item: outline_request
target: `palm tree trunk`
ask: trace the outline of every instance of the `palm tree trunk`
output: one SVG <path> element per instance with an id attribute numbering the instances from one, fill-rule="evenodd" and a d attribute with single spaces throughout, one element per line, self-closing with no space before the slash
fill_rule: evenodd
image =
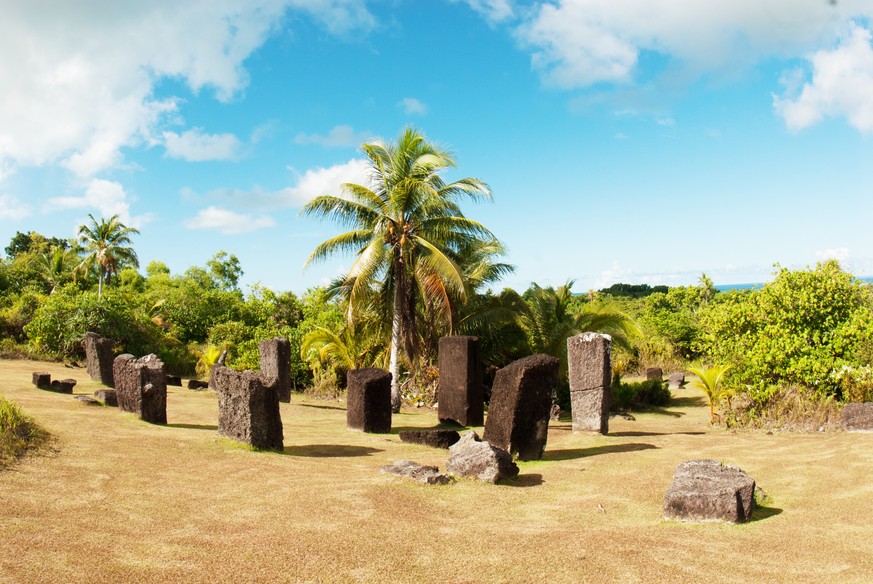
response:
<path id="1" fill-rule="evenodd" d="M 402 316 L 404 297 L 403 280 L 402 276 L 404 268 L 402 254 L 399 247 L 395 246 L 393 250 L 393 267 L 394 281 L 392 327 L 389 371 L 392 377 L 391 382 L 391 401 L 393 413 L 399 413 L 401 404 L 399 376 L 399 354 L 402 341 Z"/>
<path id="2" fill-rule="evenodd" d="M 98 276 L 98 298 L 99 300 L 102 296 L 103 278 L 103 272 L 102 267 L 99 271 Z"/>

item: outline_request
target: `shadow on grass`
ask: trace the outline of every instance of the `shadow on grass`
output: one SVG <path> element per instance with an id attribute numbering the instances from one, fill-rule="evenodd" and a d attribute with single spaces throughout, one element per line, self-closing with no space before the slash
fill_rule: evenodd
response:
<path id="1" fill-rule="evenodd" d="M 343 405 L 320 405 L 301 403 L 300 406 L 303 407 L 320 409 L 337 410 L 344 410 L 348 409 Z"/>
<path id="2" fill-rule="evenodd" d="M 347 445 L 321 444 L 312 445 L 290 446 L 284 448 L 283 454 L 294 456 L 322 458 L 353 457 L 368 456 L 380 452 L 384 452 L 384 450 L 370 447 Z"/>
<path id="3" fill-rule="evenodd" d="M 167 427 L 175 428 L 188 429 L 195 429 L 204 430 L 217 431 L 218 427 L 217 425 L 207 425 L 185 424 L 167 424 Z"/>
<path id="4" fill-rule="evenodd" d="M 609 432 L 608 436 L 623 437 L 632 437 L 655 436 L 687 435 L 691 436 L 698 435 L 704 435 L 707 433 L 702 431 L 680 432 L 671 433 L 669 432 L 655 432 L 633 431 L 624 431 L 622 432 Z"/>
<path id="5" fill-rule="evenodd" d="M 700 407 L 707 406 L 709 402 L 702 396 L 697 395 L 693 396 L 677 397 L 672 397 L 670 403 L 671 406 L 680 407 Z"/>
<path id="6" fill-rule="evenodd" d="M 757 505 L 752 513 L 751 522 L 761 521 L 778 515 L 782 513 L 784 509 L 773 507 L 763 506 Z"/>
<path id="7" fill-rule="evenodd" d="M 523 474 L 525 475 L 520 475 L 512 479 L 505 480 L 499 484 L 501 485 L 519 488 L 532 487 L 542 485 L 544 481 L 541 474 Z"/>
<path id="8" fill-rule="evenodd" d="M 465 427 L 451 424 L 441 423 L 437 425 L 425 427 L 411 426 L 392 426 L 391 430 L 391 434 L 397 434 L 403 431 L 416 431 L 439 430 L 453 430 L 461 434 L 467 430 Z"/>
<path id="9" fill-rule="evenodd" d="M 626 444 L 607 445 L 598 447 L 569 449 L 548 450 L 544 453 L 542 461 L 558 461 L 569 460 L 588 457 L 603 454 L 632 452 L 659 448 L 651 444 L 643 443 L 630 443 Z"/>

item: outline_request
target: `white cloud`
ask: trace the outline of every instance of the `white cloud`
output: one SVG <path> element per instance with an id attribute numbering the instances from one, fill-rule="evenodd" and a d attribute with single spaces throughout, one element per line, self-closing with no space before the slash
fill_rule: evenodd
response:
<path id="1" fill-rule="evenodd" d="M 0 220 L 19 220 L 29 216 L 31 213 L 29 208 L 16 198 L 10 195 L 4 194 L 0 194 Z"/>
<path id="2" fill-rule="evenodd" d="M 157 98 L 153 90 L 162 77 L 184 81 L 195 93 L 207 88 L 224 102 L 238 93 L 249 82 L 243 63 L 277 26 L 288 8 L 305 13 L 336 35 L 371 29 L 376 22 L 361 0 L 215 0 L 118 2 L 114 0 L 94 0 L 84 3 L 42 1 L 4 3 L 0 23 L 0 161 L 0 168 L 7 174 L 17 166 L 36 166 L 59 163 L 80 176 L 88 177 L 122 162 L 121 149 L 160 143 L 159 125 L 167 115 L 179 111 L 176 97 Z"/>
<path id="3" fill-rule="evenodd" d="M 406 115 L 425 115 L 428 111 L 428 106 L 415 98 L 407 97 L 398 102 L 397 106 L 403 110 Z"/>
<path id="4" fill-rule="evenodd" d="M 820 250 L 815 252 L 815 257 L 820 261 L 824 261 L 832 259 L 836 260 L 842 264 L 848 261 L 850 254 L 850 250 L 844 246 L 839 248 L 836 248 Z"/>
<path id="5" fill-rule="evenodd" d="M 711 2 L 695 0 L 621 0 L 556 0 L 552 2 L 540 2 L 516 31 L 518 40 L 532 51 L 532 64 L 549 84 L 564 88 L 584 87 L 603 82 L 624 83 L 632 81 L 641 51 L 651 51 L 670 57 L 673 63 L 698 71 L 746 66 L 769 57 L 792 57 L 818 47 L 834 38 L 838 30 L 835 26 L 853 19 L 873 17 L 873 6 L 866 0 L 842 0 L 834 4 L 821 0 L 793 0 L 789 8 L 783 0 L 738 0 Z"/>
<path id="6" fill-rule="evenodd" d="M 117 182 L 100 179 L 91 179 L 88 183 L 83 196 L 73 196 L 57 197 L 49 199 L 46 206 L 46 211 L 70 209 L 95 209 L 102 217 L 110 217 L 117 214 L 122 222 L 131 227 L 137 228 L 151 220 L 151 215 L 131 216 L 130 211 L 130 204 L 123 185 Z"/>
<path id="7" fill-rule="evenodd" d="M 282 200 L 291 206 L 298 207 L 318 196 L 326 194 L 341 195 L 341 185 L 345 183 L 368 184 L 369 180 L 369 166 L 366 160 L 359 159 L 352 159 L 346 163 L 334 165 L 330 167 L 311 169 L 300 175 L 296 185 L 282 190 Z"/>
<path id="8" fill-rule="evenodd" d="M 774 107 L 790 129 L 797 130 L 811 126 L 826 116 L 837 117 L 844 116 L 852 126 L 864 133 L 873 133 L 873 48 L 870 31 L 854 23 L 835 49 L 818 51 L 811 56 L 812 81 L 804 84 L 798 92 L 798 71 L 791 72 L 782 79 L 786 89 L 786 97 L 774 96 Z"/>
<path id="9" fill-rule="evenodd" d="M 229 160 L 235 160 L 238 156 L 240 142 L 235 135 L 227 133 L 221 134 L 205 134 L 199 127 L 184 132 L 180 135 L 174 132 L 163 132 L 166 155 L 172 158 L 177 158 L 189 161 Z"/>
<path id="10" fill-rule="evenodd" d="M 462 0 L 475 11 L 483 15 L 489 22 L 494 23 L 502 22 L 513 18 L 515 14 L 512 0 Z M 451 0 L 456 2 L 459 0 Z"/>
<path id="11" fill-rule="evenodd" d="M 254 216 L 241 214 L 219 207 L 211 206 L 200 211 L 195 217 L 184 222 L 186 228 L 197 230 L 212 230 L 229 235 L 247 233 L 275 226 L 276 222 L 273 218 L 264 215 Z"/>
<path id="12" fill-rule="evenodd" d="M 327 135 L 309 134 L 300 133 L 295 138 L 295 142 L 299 144 L 318 144 L 327 147 L 358 147 L 372 137 L 371 133 L 366 131 L 355 131 L 351 126 L 343 125 L 336 125 Z"/>

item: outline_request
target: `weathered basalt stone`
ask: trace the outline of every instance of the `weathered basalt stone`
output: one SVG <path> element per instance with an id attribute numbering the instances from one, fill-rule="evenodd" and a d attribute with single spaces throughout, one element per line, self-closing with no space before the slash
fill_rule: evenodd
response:
<path id="1" fill-rule="evenodd" d="M 200 390 L 204 390 L 209 388 L 209 383 L 201 380 L 192 379 L 188 381 L 187 388 L 191 390 L 199 391 Z"/>
<path id="2" fill-rule="evenodd" d="M 412 430 L 399 432 L 399 436 L 402 442 L 421 444 L 429 447 L 447 449 L 460 440 L 460 436 L 458 432 L 454 430 L 442 429 L 426 429 L 424 430 Z"/>
<path id="3" fill-rule="evenodd" d="M 112 349 L 112 340 L 101 337 L 95 333 L 91 332 L 86 332 L 83 338 L 82 343 L 86 356 L 87 371 L 92 380 L 97 381 L 109 387 L 114 387 L 114 379 L 113 375 L 114 359 Z"/>
<path id="4" fill-rule="evenodd" d="M 567 339 L 568 361 L 568 373 L 570 388 L 572 427 L 573 431 L 608 433 L 608 425 L 610 404 L 611 370 L 611 339 L 609 335 L 587 332 L 571 337 Z"/>
<path id="5" fill-rule="evenodd" d="M 278 396 L 274 388 L 261 377 L 259 373 L 252 371 L 235 371 L 217 363 L 211 370 L 211 383 L 218 397 L 219 414 L 218 431 L 220 435 L 250 444 L 256 448 L 283 451 L 283 430 L 279 407 Z"/>
<path id="6" fill-rule="evenodd" d="M 54 392 L 68 394 L 73 394 L 73 389 L 78 382 L 74 379 L 63 379 L 61 380 L 53 380 L 50 385 L 49 390 Z"/>
<path id="7" fill-rule="evenodd" d="M 674 372 L 668 376 L 668 389 L 682 389 L 686 383 L 685 376 L 685 372 Z"/>
<path id="8" fill-rule="evenodd" d="M 540 354 L 518 360 L 497 371 L 494 381 L 491 400 L 484 430 L 484 439 L 493 445 L 512 453 L 517 453 L 520 460 L 534 460 L 542 457 L 546 445 L 553 392 L 556 386 L 559 360 L 548 355 Z"/>
<path id="9" fill-rule="evenodd" d="M 403 477 L 411 478 L 419 482 L 426 484 L 446 484 L 450 483 L 452 479 L 446 475 L 439 473 L 438 467 L 422 465 L 408 460 L 398 460 L 391 464 L 381 467 L 380 472 L 392 474 Z"/>
<path id="10" fill-rule="evenodd" d="M 93 397 L 88 395 L 77 395 L 72 398 L 87 405 L 92 405 L 103 406 L 102 402 L 99 401 Z"/>
<path id="11" fill-rule="evenodd" d="M 289 403 L 291 394 L 291 378 L 290 361 L 291 351 L 289 339 L 277 338 L 264 340 L 259 343 L 260 361 L 260 372 L 262 377 L 275 387 L 280 402 Z"/>
<path id="12" fill-rule="evenodd" d="M 663 380 L 663 370 L 660 368 L 647 368 L 646 372 L 646 376 L 647 380 L 654 380 L 652 379 Z"/>
<path id="13" fill-rule="evenodd" d="M 114 362 L 113 371 L 118 405 L 121 411 L 133 413 L 139 416 L 144 421 L 156 424 L 167 424 L 166 406 L 167 388 L 163 362 L 152 353 L 137 360 L 133 355 L 124 354 L 117 357 Z"/>
<path id="14" fill-rule="evenodd" d="M 40 389 L 47 390 L 51 390 L 51 374 L 44 372 L 33 372 L 32 377 L 32 381 L 33 385 Z"/>
<path id="15" fill-rule="evenodd" d="M 844 430 L 852 432 L 869 432 L 873 431 L 873 402 L 866 402 L 862 403 L 848 403 L 843 407 L 842 416 L 842 425 Z"/>
<path id="16" fill-rule="evenodd" d="M 389 433 L 391 429 L 391 373 L 377 368 L 365 368 L 349 371 L 347 375 L 347 427 L 370 433 Z"/>
<path id="17" fill-rule="evenodd" d="M 117 407 L 118 403 L 116 390 L 98 390 L 93 394 L 97 399 L 102 401 L 107 406 Z"/>
<path id="18" fill-rule="evenodd" d="M 696 522 L 715 521 L 723 521 L 737 523 L 748 521 L 751 517 L 754 506 L 755 481 L 739 468 L 732 465 L 724 465 L 714 460 L 692 460 L 681 463 L 676 469 L 672 483 L 664 497 L 664 515 L 666 519 L 671 519 Z"/>
<path id="19" fill-rule="evenodd" d="M 470 431 L 465 433 L 458 442 L 450 447 L 450 456 L 446 465 L 447 473 L 460 477 L 475 478 L 483 482 L 496 483 L 505 479 L 514 477 L 519 474 L 519 467 L 513 462 L 512 457 L 506 450 L 498 448 L 479 438 L 475 431 Z"/>
<path id="20" fill-rule="evenodd" d="M 166 382 L 168 386 L 175 386 L 182 387 L 182 382 L 181 377 L 176 375 L 166 375 Z"/>
<path id="21" fill-rule="evenodd" d="M 473 336 L 447 336 L 439 339 L 439 351 L 438 418 L 443 422 L 453 422 L 463 426 L 480 426 L 484 420 L 484 402 L 483 369 L 480 355 L 478 338 Z"/>

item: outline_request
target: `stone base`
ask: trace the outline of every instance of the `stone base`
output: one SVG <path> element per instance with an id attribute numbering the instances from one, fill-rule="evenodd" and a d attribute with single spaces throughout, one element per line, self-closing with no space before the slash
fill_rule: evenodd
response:
<path id="1" fill-rule="evenodd" d="M 417 430 L 403 431 L 399 432 L 399 436 L 402 442 L 409 443 L 416 443 L 435 448 L 449 449 L 454 444 L 460 440 L 460 436 L 458 432 L 454 430 L 436 429 L 427 429 L 423 430 Z"/>
<path id="2" fill-rule="evenodd" d="M 754 507 L 755 481 L 739 468 L 731 465 L 724 465 L 714 460 L 692 460 L 681 463 L 675 471 L 673 482 L 665 494 L 664 503 L 664 517 L 668 519 L 696 522 L 721 521 L 736 523 L 749 521 Z"/>

